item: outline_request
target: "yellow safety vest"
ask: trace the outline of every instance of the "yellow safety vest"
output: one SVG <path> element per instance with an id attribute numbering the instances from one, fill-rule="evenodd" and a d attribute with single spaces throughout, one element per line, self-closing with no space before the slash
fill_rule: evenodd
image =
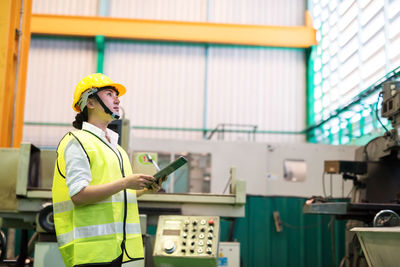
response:
<path id="1" fill-rule="evenodd" d="M 144 255 L 136 194 L 136 190 L 124 190 L 98 203 L 79 206 L 75 206 L 69 196 L 65 178 L 65 168 L 64 151 L 66 146 L 71 139 L 76 138 L 86 153 L 90 166 L 92 177 L 91 185 L 105 184 L 132 174 L 132 170 L 128 155 L 119 145 L 118 150 L 122 161 L 121 163 L 117 155 L 107 144 L 94 134 L 85 130 L 80 130 L 67 133 L 60 142 L 57 151 L 57 158 L 55 167 L 52 192 L 55 227 L 59 249 L 65 263 L 66 267 L 92 263 L 110 263 L 122 254 L 123 240 L 125 245 L 123 262 L 143 259 Z"/>

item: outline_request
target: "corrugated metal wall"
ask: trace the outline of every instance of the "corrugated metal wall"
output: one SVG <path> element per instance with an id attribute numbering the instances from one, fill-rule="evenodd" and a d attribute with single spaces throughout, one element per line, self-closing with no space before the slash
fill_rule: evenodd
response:
<path id="1" fill-rule="evenodd" d="M 132 18 L 139 19 L 173 20 L 180 21 L 206 21 L 207 5 L 207 0 L 144 0 L 119 0 L 117 1 L 110 1 L 110 11 L 109 15 L 112 17 Z"/>
<path id="2" fill-rule="evenodd" d="M 204 53 L 203 46 L 196 46 L 149 43 L 140 43 L 111 41 L 107 43 L 104 71 L 116 80 L 124 83 L 128 89 L 128 93 L 121 98 L 121 105 L 133 125 L 143 126 L 166 127 L 201 128 L 202 122 L 204 75 Z M 176 131 L 133 131 L 134 137 L 157 137 L 177 139 L 202 139 L 202 132 Z"/>
<path id="3" fill-rule="evenodd" d="M 208 93 L 207 104 L 207 128 L 214 128 L 221 123 L 257 125 L 259 130 L 271 130 L 300 131 L 304 129 L 305 115 L 305 67 L 304 63 L 305 57 L 302 50 L 258 48 L 246 48 L 212 47 L 210 51 L 207 86 Z M 256 141 L 302 141 L 304 136 L 288 135 L 257 135 Z M 249 134 L 228 133 L 224 135 L 230 140 L 247 140 Z"/>
<path id="4" fill-rule="evenodd" d="M 133 129 L 133 136 L 141 137 L 197 139 L 203 138 L 202 128 L 213 129 L 219 124 L 253 124 L 258 126 L 258 130 L 300 131 L 305 128 L 305 60 L 304 50 L 288 49 L 224 46 L 106 40 L 106 47 L 104 72 L 116 80 L 127 85 L 129 93 L 121 99 L 126 115 L 134 126 L 177 128 L 185 130 L 174 131 Z M 45 41 L 32 37 L 31 54 L 28 72 L 27 105 L 25 122 L 49 122 L 70 123 L 73 119 L 69 105 L 74 87 L 79 78 L 96 71 L 95 47 L 92 41 L 59 39 L 55 41 Z M 108 16 L 150 19 L 277 25 L 304 25 L 305 0 L 268 1 L 259 0 L 249 1 L 245 0 L 225 1 L 174 0 L 168 1 L 162 0 L 109 1 Z M 99 3 L 95 1 L 64 1 L 34 0 L 33 13 L 69 14 L 74 15 L 96 15 Z M 70 90 L 70 97 L 66 94 L 63 99 L 50 98 L 50 102 L 54 101 L 69 102 L 53 109 L 49 106 L 46 110 L 30 108 L 41 99 L 36 92 L 46 92 L 52 90 L 48 85 L 41 86 L 41 78 L 45 75 L 55 80 L 64 80 L 65 90 Z M 59 135 L 43 126 L 35 130 L 30 126 L 25 126 L 24 140 L 45 146 L 54 146 Z M 304 135 L 257 134 L 256 141 L 281 141 L 285 142 L 304 141 Z M 249 133 L 231 133 L 223 135 L 225 140 L 249 140 Z M 62 64 L 62 71 L 58 68 L 47 68 L 45 72 L 39 66 L 41 61 L 47 65 Z M 52 120 L 43 112 L 66 114 Z M 71 43 L 82 48 L 82 53 L 71 53 Z M 90 67 L 82 65 L 87 56 L 90 60 Z M 230 127 L 233 130 L 244 128 Z"/>
<path id="5" fill-rule="evenodd" d="M 225 23 L 242 24 L 276 25 L 294 26 L 299 25 L 304 25 L 304 12 L 306 8 L 305 1 L 293 0 L 268 1 L 262 0 L 210 0 L 208 3 L 208 21 L 211 22 Z"/>
<path id="6" fill-rule="evenodd" d="M 32 13 L 35 14 L 46 14 L 69 15 L 95 16 L 97 14 L 97 10 L 98 0 L 65 0 L 33 0 Z"/>
<path id="7" fill-rule="evenodd" d="M 28 124 L 32 122 L 39 123 L 62 123 L 71 125 L 75 115 L 72 109 L 72 102 L 73 90 L 81 78 L 83 73 L 92 73 L 96 65 L 96 56 L 94 52 L 94 44 L 91 40 L 55 38 L 36 38 L 31 39 L 31 46 L 29 54 L 28 72 L 26 93 L 25 116 L 24 118 L 25 122 L 23 137 L 23 141 L 28 141 L 38 146 L 52 146 L 57 145 L 60 139 L 71 127 L 47 126 L 34 125 Z"/>

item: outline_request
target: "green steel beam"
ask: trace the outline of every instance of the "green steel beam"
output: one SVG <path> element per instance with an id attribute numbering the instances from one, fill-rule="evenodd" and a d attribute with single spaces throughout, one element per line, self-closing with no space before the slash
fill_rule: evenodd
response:
<path id="1" fill-rule="evenodd" d="M 313 81 L 315 73 L 314 70 L 314 64 L 316 53 L 316 46 L 312 46 L 310 50 L 309 49 L 307 57 L 308 56 L 307 77 L 306 92 L 307 96 L 306 103 L 306 108 L 307 112 L 306 123 L 307 126 L 312 125 L 315 123 L 314 101 L 314 81 Z M 307 132 L 307 137 L 306 137 L 309 142 L 315 142 L 315 138 Z"/>
<path id="2" fill-rule="evenodd" d="M 104 63 L 105 43 L 105 37 L 102 35 L 98 35 L 95 37 L 95 41 L 97 50 L 97 73 L 103 73 L 104 69 Z M 98 4 L 98 15 L 101 16 L 108 16 L 109 10 L 109 0 L 100 0 Z"/>
<path id="3" fill-rule="evenodd" d="M 103 73 L 104 67 L 104 60 L 105 42 L 105 37 L 99 35 L 95 37 L 96 46 L 97 50 L 97 73 Z"/>

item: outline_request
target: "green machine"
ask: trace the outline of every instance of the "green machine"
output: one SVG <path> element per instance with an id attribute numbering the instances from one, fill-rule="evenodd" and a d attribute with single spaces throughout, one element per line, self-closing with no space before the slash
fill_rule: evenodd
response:
<path id="1" fill-rule="evenodd" d="M 156 266 L 184 266 L 198 267 L 217 266 L 219 233 L 219 216 L 186 216 L 166 215 L 164 216 L 159 216 L 158 225 L 155 242 L 153 256 Z"/>

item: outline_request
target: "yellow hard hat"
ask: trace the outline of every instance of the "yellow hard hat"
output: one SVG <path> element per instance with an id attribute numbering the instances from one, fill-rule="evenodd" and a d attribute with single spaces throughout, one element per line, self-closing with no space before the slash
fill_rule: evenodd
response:
<path id="1" fill-rule="evenodd" d="M 116 83 L 115 83 L 107 76 L 101 73 L 96 73 L 87 76 L 80 80 L 80 81 L 76 87 L 74 93 L 73 105 L 72 106 L 74 111 L 79 112 L 81 112 L 80 107 L 81 106 L 77 105 L 83 93 L 88 90 L 92 88 L 99 88 L 103 87 L 110 86 L 114 87 L 118 92 L 118 96 L 121 96 L 126 93 L 126 89 L 123 85 Z"/>

